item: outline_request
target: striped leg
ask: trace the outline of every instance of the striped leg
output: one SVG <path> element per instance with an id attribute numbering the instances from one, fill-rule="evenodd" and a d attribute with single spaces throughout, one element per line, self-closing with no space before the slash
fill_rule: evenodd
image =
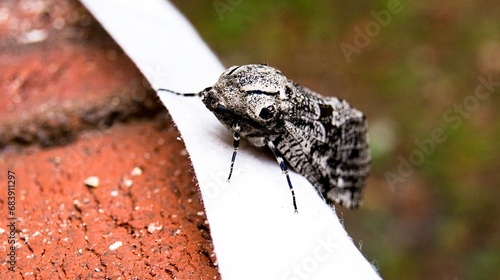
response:
<path id="1" fill-rule="evenodd" d="M 230 172 L 228 177 L 227 180 L 229 183 L 232 174 L 235 160 L 240 141 L 240 135 L 241 127 L 239 123 L 235 123 L 233 126 L 233 152 L 231 161 Z"/>
<path id="2" fill-rule="evenodd" d="M 286 176 L 288 184 L 289 187 L 292 195 L 294 210 L 295 208 L 295 213 L 298 213 L 294 191 L 289 175 L 288 169 L 284 160 L 281 154 L 276 148 L 274 144 L 267 138 L 264 138 L 264 143 L 270 148 L 274 155 L 282 171 Z"/>

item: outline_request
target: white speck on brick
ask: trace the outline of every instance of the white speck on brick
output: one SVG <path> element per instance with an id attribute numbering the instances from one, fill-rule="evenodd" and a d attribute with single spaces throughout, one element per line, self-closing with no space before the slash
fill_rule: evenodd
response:
<path id="1" fill-rule="evenodd" d="M 48 33 L 46 30 L 38 29 L 33 29 L 23 34 L 19 41 L 24 44 L 27 44 L 41 42 L 47 39 L 48 37 Z"/>
<path id="2" fill-rule="evenodd" d="M 124 186 L 126 186 L 128 188 L 132 187 L 133 183 L 134 182 L 130 179 L 124 179 L 123 182 Z"/>
<path id="3" fill-rule="evenodd" d="M 96 176 L 91 176 L 87 178 L 84 182 L 86 186 L 95 188 L 99 186 L 99 178 Z"/>
<path id="4" fill-rule="evenodd" d="M 111 249 L 112 251 L 117 249 L 121 247 L 124 244 L 120 241 L 116 241 L 116 242 L 110 245 L 109 247 L 110 251 Z"/>
<path id="5" fill-rule="evenodd" d="M 137 167 L 135 167 L 131 172 L 131 176 L 137 176 L 142 175 L 143 172 L 141 168 Z"/>
<path id="6" fill-rule="evenodd" d="M 162 225 L 156 226 L 156 223 L 153 223 L 149 224 L 148 228 L 148 232 L 151 233 L 152 233 L 157 230 L 161 230 L 163 226 Z"/>

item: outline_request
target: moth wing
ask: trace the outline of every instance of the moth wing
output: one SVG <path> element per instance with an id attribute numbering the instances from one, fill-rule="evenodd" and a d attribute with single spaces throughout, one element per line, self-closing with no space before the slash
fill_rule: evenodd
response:
<path id="1" fill-rule="evenodd" d="M 350 208 L 355 208 L 360 205 L 365 182 L 370 170 L 370 156 L 368 146 L 367 127 L 365 119 L 362 113 L 353 108 L 346 102 L 335 97 L 325 98 L 315 93 L 310 95 L 307 88 L 301 87 L 311 99 L 305 102 L 306 110 L 302 110 L 292 118 L 285 122 L 285 133 L 277 147 L 292 168 L 307 178 L 316 188 L 329 204 L 338 203 Z"/>

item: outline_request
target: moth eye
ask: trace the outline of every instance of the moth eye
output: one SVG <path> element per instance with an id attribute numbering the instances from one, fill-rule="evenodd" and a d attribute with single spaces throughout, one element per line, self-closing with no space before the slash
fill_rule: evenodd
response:
<path id="1" fill-rule="evenodd" d="M 275 110 L 274 106 L 270 105 L 270 106 L 263 108 L 261 110 L 259 114 L 259 118 L 260 117 L 265 120 L 270 120 L 273 116 L 274 118 Z"/>
<path id="2" fill-rule="evenodd" d="M 228 112 L 227 108 L 223 105 L 221 104 L 219 104 L 214 108 L 214 112 L 221 113 L 226 113 Z"/>

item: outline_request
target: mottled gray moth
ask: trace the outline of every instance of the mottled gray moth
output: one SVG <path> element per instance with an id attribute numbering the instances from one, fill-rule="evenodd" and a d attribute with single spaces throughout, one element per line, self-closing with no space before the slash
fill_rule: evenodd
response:
<path id="1" fill-rule="evenodd" d="M 278 70 L 264 64 L 247 65 L 230 67 L 222 73 L 219 79 L 212 87 L 208 87 L 199 93 L 179 93 L 165 89 L 160 90 L 186 96 L 200 96 L 208 109 L 233 133 L 234 147 L 228 179 L 230 180 L 241 136 L 245 138 L 253 145 L 259 147 L 267 146 L 271 150 L 286 178 L 292 195 L 294 208 L 297 212 L 294 190 L 288 172 L 287 165 L 308 179 L 318 192 L 329 204 L 338 203 L 348 208 L 356 208 L 360 205 L 365 181 L 370 171 L 370 155 L 368 145 L 367 125 L 363 114 L 351 106 L 344 100 L 334 97 L 325 97 L 292 81 Z"/>

